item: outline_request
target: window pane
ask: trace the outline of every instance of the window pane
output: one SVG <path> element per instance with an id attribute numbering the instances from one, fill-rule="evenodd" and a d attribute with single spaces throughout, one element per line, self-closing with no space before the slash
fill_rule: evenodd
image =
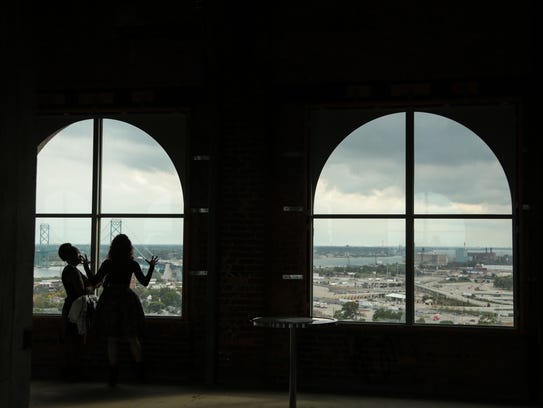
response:
<path id="1" fill-rule="evenodd" d="M 92 120 L 85 120 L 71 125 L 65 128 L 52 137 L 39 151 L 37 159 L 37 166 L 36 209 L 37 213 L 90 213 L 91 209 L 92 183 L 93 126 Z"/>
<path id="2" fill-rule="evenodd" d="M 145 275 L 149 266 L 145 259 L 149 259 L 152 255 L 158 256 L 159 260 L 149 286 L 145 289 L 133 276 L 132 287 L 140 297 L 146 315 L 163 315 L 181 316 L 183 275 L 183 218 L 133 218 L 111 219 L 102 219 L 100 239 L 100 263 L 106 259 L 111 240 L 119 233 L 126 234 L 131 240 L 135 250 L 134 254 Z"/>
<path id="3" fill-rule="evenodd" d="M 66 295 L 61 279 L 61 274 L 65 264 L 58 256 L 58 249 L 61 243 L 69 242 L 78 247 L 83 253 L 90 254 L 90 247 L 91 227 L 90 218 L 36 218 L 34 266 L 34 285 L 33 308 L 34 313 L 45 313 L 60 314 Z"/>
<path id="4" fill-rule="evenodd" d="M 356 219 L 314 219 L 313 289 L 313 316 L 318 317 L 334 317 L 340 320 L 351 320 L 373 322 L 405 322 L 405 229 L 403 220 L 377 219 L 368 220 Z"/>
<path id="5" fill-rule="evenodd" d="M 513 284 L 514 278 L 512 252 L 512 220 L 466 220 L 424 219 L 415 221 L 415 322 L 431 324 L 514 326 Z"/>
<path id="6" fill-rule="evenodd" d="M 362 126 L 350 134 L 334 151 L 326 163 L 321 174 L 316 188 L 314 210 L 314 214 L 378 214 L 401 214 L 405 212 L 405 113 L 398 113 L 376 119 Z"/>
<path id="7" fill-rule="evenodd" d="M 421 214 L 511 214 L 512 210 L 510 190 L 503 169 L 494 154 L 481 138 L 464 126 L 454 121 L 439 115 L 417 112 L 415 116 L 415 212 Z"/>
<path id="8" fill-rule="evenodd" d="M 183 213 L 183 199 L 180 181 L 176 170 L 171 160 L 162 147 L 150 136 L 138 128 L 123 122 L 114 120 L 103 120 L 103 158 L 102 181 L 102 212 L 107 213 Z"/>

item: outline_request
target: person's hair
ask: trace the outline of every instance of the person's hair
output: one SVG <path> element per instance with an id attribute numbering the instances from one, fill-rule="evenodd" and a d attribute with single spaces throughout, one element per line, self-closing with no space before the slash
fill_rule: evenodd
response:
<path id="1" fill-rule="evenodd" d="M 64 243 L 60 245 L 58 250 L 58 254 L 61 260 L 66 261 L 66 262 L 76 254 L 77 250 L 76 246 L 75 248 L 71 243 Z"/>
<path id="2" fill-rule="evenodd" d="M 118 234 L 120 235 L 115 236 L 111 242 L 108 257 L 111 260 L 122 260 L 133 259 L 133 247 L 131 242 L 127 235 L 123 234 Z"/>

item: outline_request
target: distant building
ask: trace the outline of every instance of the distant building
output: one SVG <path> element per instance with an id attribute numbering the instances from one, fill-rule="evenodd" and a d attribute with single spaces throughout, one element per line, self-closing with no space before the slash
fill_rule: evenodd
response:
<path id="1" fill-rule="evenodd" d="M 420 265 L 433 266 L 442 266 L 448 264 L 448 256 L 445 254 L 439 254 L 434 251 L 428 252 L 421 251 L 417 253 L 415 260 L 416 263 Z"/>
<path id="2" fill-rule="evenodd" d="M 456 263 L 457 262 L 467 262 L 469 258 L 468 255 L 466 248 L 457 248 L 455 252 Z"/>
<path id="3" fill-rule="evenodd" d="M 484 252 L 468 252 L 468 257 L 474 262 L 478 264 L 491 264 L 496 262 L 497 258 L 497 257 L 496 253 L 492 251 L 492 248 L 488 249 L 486 247 Z"/>

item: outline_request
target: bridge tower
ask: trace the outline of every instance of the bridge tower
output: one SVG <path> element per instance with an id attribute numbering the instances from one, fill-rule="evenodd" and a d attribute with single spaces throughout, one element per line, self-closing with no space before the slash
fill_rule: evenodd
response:
<path id="1" fill-rule="evenodd" d="M 115 236 L 122 233 L 122 220 L 118 219 L 112 219 L 110 222 L 110 242 L 112 241 Z"/>
<path id="2" fill-rule="evenodd" d="M 49 247 L 50 229 L 50 225 L 45 223 L 40 224 L 39 243 L 38 261 L 38 265 L 42 267 L 49 267 Z"/>

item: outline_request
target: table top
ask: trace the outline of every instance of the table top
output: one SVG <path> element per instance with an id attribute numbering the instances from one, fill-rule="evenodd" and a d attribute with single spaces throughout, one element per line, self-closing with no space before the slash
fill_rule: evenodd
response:
<path id="1" fill-rule="evenodd" d="M 272 316 L 268 317 L 256 317 L 252 319 L 253 325 L 259 327 L 288 328 L 293 328 L 291 327 L 299 328 L 316 325 L 331 324 L 335 323 L 338 319 L 328 318 L 297 317 L 293 316 Z"/>

